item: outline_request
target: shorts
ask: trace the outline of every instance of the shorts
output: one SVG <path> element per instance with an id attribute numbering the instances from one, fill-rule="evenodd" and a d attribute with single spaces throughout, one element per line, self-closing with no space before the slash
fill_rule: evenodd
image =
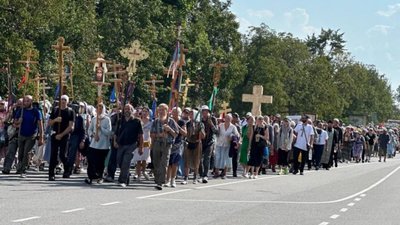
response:
<path id="1" fill-rule="evenodd" d="M 182 157 L 181 156 L 179 153 L 171 153 L 170 156 L 169 160 L 169 164 L 170 166 L 173 165 L 177 165 L 180 161 Z"/>

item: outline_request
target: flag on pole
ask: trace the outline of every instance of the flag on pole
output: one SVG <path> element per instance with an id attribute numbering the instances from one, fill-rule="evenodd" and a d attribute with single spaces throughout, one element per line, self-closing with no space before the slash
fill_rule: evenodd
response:
<path id="1" fill-rule="evenodd" d="M 113 88 L 110 95 L 110 102 L 112 103 L 116 103 L 117 100 L 115 88 L 114 86 Z"/>

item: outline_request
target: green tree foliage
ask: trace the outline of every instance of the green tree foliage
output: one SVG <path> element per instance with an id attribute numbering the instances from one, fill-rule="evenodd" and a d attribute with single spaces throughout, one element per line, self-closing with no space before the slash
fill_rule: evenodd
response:
<path id="1" fill-rule="evenodd" d="M 138 63 L 137 82 L 132 102 L 136 105 L 150 104 L 151 100 L 148 88 L 144 83 L 154 73 L 161 79 L 165 79 L 165 83 L 158 93 L 158 102 L 169 102 L 169 80 L 163 75 L 165 67 L 169 67 L 177 38 L 177 24 L 181 24 L 182 30 L 179 40 L 187 48 L 185 72 L 197 86 L 189 89 L 189 106 L 199 106 L 207 103 L 213 88 L 213 69 L 208 65 L 219 61 L 230 65 L 222 70 L 222 76 L 217 97 L 216 111 L 222 101 L 230 102 L 233 110 L 242 113 L 250 110 L 252 103 L 241 103 L 242 93 L 251 93 L 253 85 L 260 84 L 264 86 L 264 94 L 274 96 L 273 104 L 263 104 L 262 111 L 267 114 L 281 113 L 285 114 L 312 113 L 317 114 L 320 118 L 345 117 L 352 115 L 376 115 L 379 122 L 391 117 L 397 112 L 387 79 L 372 66 L 355 61 L 345 47 L 344 33 L 339 30 L 321 29 L 321 33 L 309 35 L 305 40 L 301 40 L 288 33 L 277 33 L 264 24 L 252 28 L 245 36 L 238 31 L 239 25 L 234 14 L 230 11 L 231 1 L 210 0 L 206 1 L 192 0 L 167 0 L 157 1 L 135 0 L 105 0 L 89 1 L 53 0 L 34 0 L 30 1 L 16 0 L 0 0 L 0 45 L 0 60 L 4 61 L 8 56 L 14 62 L 22 59 L 25 52 L 30 49 L 37 53 L 34 59 L 40 62 L 39 67 L 33 67 L 32 76 L 37 72 L 47 77 L 57 72 L 57 55 L 50 45 L 56 44 L 57 36 L 63 36 L 73 51 L 66 56 L 66 60 L 72 61 L 74 65 L 74 83 L 76 99 L 93 103 L 96 95 L 95 87 L 90 84 L 93 73 L 93 65 L 88 62 L 99 51 L 104 52 L 105 58 L 127 65 L 129 61 L 120 55 L 120 50 L 129 46 L 133 40 L 140 40 L 143 49 L 149 53 L 149 58 Z M 17 84 L 23 74 L 23 66 L 15 63 L 12 72 Z M 4 95 L 7 89 L 0 89 L 0 95 Z M 106 90 L 104 95 L 107 100 L 110 90 Z M 4 75 L 0 81 L 0 85 L 4 85 Z M 49 82 L 51 86 L 55 88 L 56 82 Z M 53 96 L 54 89 L 48 95 Z"/>

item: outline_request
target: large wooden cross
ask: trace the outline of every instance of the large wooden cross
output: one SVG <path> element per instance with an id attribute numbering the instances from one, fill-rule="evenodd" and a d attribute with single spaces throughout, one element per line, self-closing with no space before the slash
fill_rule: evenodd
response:
<path id="1" fill-rule="evenodd" d="M 227 68 L 228 66 L 228 64 L 222 64 L 221 62 L 217 62 L 209 65 L 211 66 L 209 67 L 213 67 L 215 68 L 214 70 L 213 79 L 214 87 L 218 87 L 219 83 L 221 79 L 221 68 Z"/>
<path id="2" fill-rule="evenodd" d="M 137 69 L 136 62 L 142 60 L 146 59 L 149 56 L 147 52 L 139 48 L 142 46 L 138 40 L 136 40 L 132 42 L 130 48 L 126 48 L 121 50 L 120 53 L 122 56 L 129 59 L 129 64 L 127 69 L 129 77 L 129 79 L 130 81 L 132 77 L 137 71 Z"/>
<path id="3" fill-rule="evenodd" d="M 243 94 L 242 97 L 242 102 L 251 102 L 252 104 L 252 111 L 251 111 L 254 116 L 257 116 L 262 115 L 261 111 L 261 107 L 262 103 L 272 103 L 273 97 L 274 96 L 264 96 L 263 93 L 263 86 L 261 85 L 256 85 L 254 86 L 253 87 L 253 94 Z"/>
<path id="4" fill-rule="evenodd" d="M 58 117 L 61 117 L 61 97 L 64 93 L 64 87 L 63 83 L 64 73 L 64 52 L 66 52 L 70 51 L 70 47 L 66 46 L 64 46 L 65 40 L 63 37 L 59 37 L 57 40 L 57 44 L 56 45 L 52 45 L 52 49 L 55 49 L 58 53 L 58 66 L 59 86 L 59 97 L 58 95 L 59 104 Z M 61 123 L 58 123 L 58 133 L 62 132 L 61 131 Z"/>
<path id="5" fill-rule="evenodd" d="M 151 96 L 152 94 L 152 99 L 154 100 L 158 99 L 156 97 L 157 89 L 156 84 L 160 83 L 159 84 L 164 83 L 164 81 L 162 80 L 157 80 L 157 77 L 154 75 L 152 75 L 151 78 L 152 79 L 144 82 L 147 84 L 151 84 L 150 88 Z"/>

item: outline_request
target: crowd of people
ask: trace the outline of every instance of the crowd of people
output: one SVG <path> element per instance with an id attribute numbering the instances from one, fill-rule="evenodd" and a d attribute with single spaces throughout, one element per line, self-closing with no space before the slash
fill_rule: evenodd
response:
<path id="1" fill-rule="evenodd" d="M 242 118 L 236 113 L 228 114 L 215 117 L 207 105 L 197 108 L 169 108 L 167 104 L 160 104 L 154 112 L 147 107 L 134 107 L 130 104 L 108 110 L 102 102 L 93 107 L 83 102 L 69 102 L 68 95 L 62 95 L 59 102 L 53 107 L 47 103 L 40 104 L 33 101 L 32 96 L 27 95 L 11 107 L 7 107 L 6 101 L 0 100 L 0 157 L 4 162 L 2 174 L 7 176 L 14 168 L 21 178 L 26 178 L 28 168 L 34 168 L 38 170 L 48 170 L 48 181 L 55 181 L 57 174 L 62 173 L 62 179 L 68 179 L 73 174 L 81 173 L 85 167 L 88 177 L 83 181 L 89 185 L 106 182 L 116 182 L 122 187 L 126 187 L 133 178 L 139 183 L 142 179 L 151 180 L 153 175 L 156 190 L 161 190 L 165 187 L 177 187 L 177 176 L 182 178 L 180 184 L 185 185 L 189 183 L 209 183 L 209 178 L 224 179 L 228 177 L 239 177 L 256 180 L 260 175 L 269 173 L 282 175 L 293 174 L 304 175 L 304 169 L 328 170 L 340 163 L 369 163 L 374 156 L 380 162 L 395 156 L 400 141 L 397 128 L 387 130 L 385 127 L 362 127 L 344 126 L 339 119 L 324 121 L 311 121 L 307 115 L 303 115 L 298 123 L 280 115 L 270 116 L 254 116 L 249 112 Z"/>

